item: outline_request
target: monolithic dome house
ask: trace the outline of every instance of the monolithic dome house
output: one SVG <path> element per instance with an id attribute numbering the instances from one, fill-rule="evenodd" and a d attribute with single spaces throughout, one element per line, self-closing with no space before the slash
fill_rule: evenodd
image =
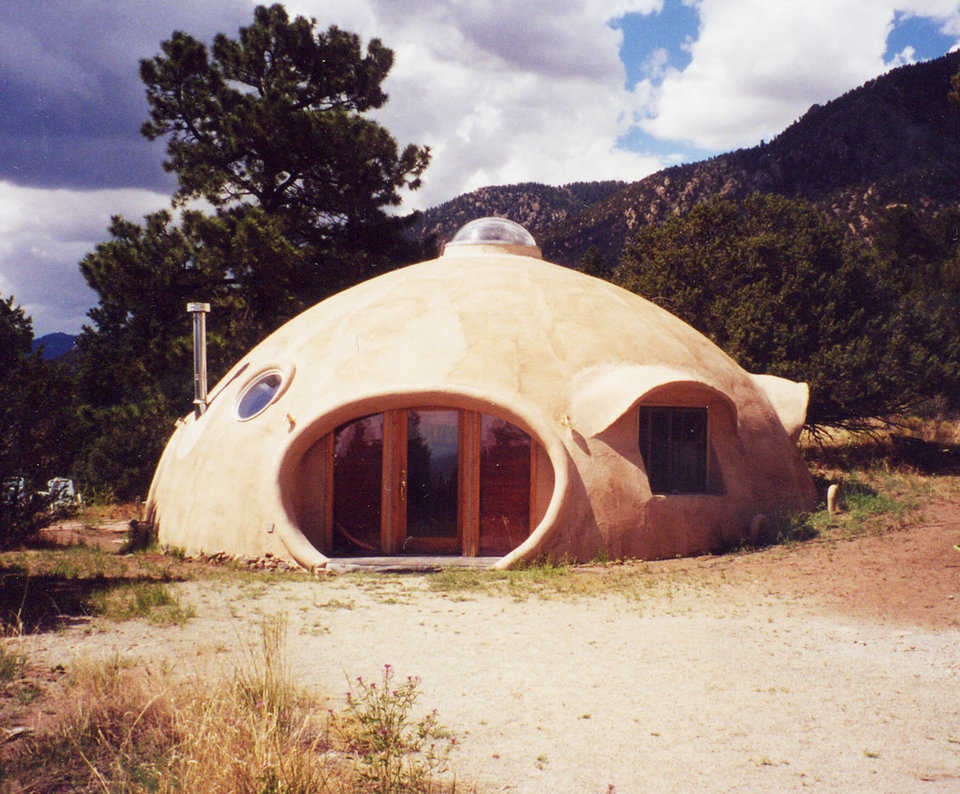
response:
<path id="1" fill-rule="evenodd" d="M 273 555 L 313 568 L 338 557 L 433 554 L 494 557 L 498 568 L 537 558 L 658 558 L 702 552 L 746 538 L 774 510 L 811 507 L 815 490 L 795 443 L 804 420 L 808 393 L 806 385 L 746 372 L 700 333 L 651 302 L 601 280 L 543 261 L 531 234 L 509 220 L 486 218 L 465 225 L 438 258 L 379 276 L 323 301 L 281 327 L 232 367 L 195 413 L 181 420 L 158 465 L 147 503 L 162 543 L 194 553 L 224 552 L 241 557 Z"/>

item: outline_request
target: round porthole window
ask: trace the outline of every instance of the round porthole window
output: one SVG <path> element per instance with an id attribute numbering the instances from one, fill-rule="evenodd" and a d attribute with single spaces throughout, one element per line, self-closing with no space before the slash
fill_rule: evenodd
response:
<path id="1" fill-rule="evenodd" d="M 283 382 L 283 377 L 280 371 L 272 370 L 260 374 L 246 386 L 239 398 L 237 405 L 237 415 L 240 420 L 252 419 L 266 409 L 279 393 Z"/>

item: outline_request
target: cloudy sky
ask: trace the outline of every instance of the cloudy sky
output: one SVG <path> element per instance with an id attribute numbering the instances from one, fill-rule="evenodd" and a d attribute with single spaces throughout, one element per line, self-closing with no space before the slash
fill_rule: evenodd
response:
<path id="1" fill-rule="evenodd" d="M 422 189 L 407 196 L 408 209 L 429 207 L 483 185 L 535 181 L 551 184 L 611 178 L 635 180 L 661 168 L 768 140 L 818 102 L 825 102 L 897 65 L 937 57 L 960 45 L 960 0 L 616 0 L 289 0 L 287 10 L 359 33 L 365 40 L 377 36 L 396 52 L 395 67 L 385 86 L 391 99 L 377 115 L 401 143 L 430 144 L 434 156 Z M 105 237 L 110 215 L 119 213 L 133 219 L 168 204 L 174 183 L 161 169 L 164 145 L 138 136 L 147 109 L 137 72 L 139 59 L 157 54 L 160 42 L 179 28 L 208 43 L 217 31 L 231 34 L 251 21 L 254 3 L 243 0 L 36 0 L 31 3 L 6 3 L 0 19 L 0 297 L 13 296 L 32 317 L 37 336 L 56 330 L 78 332 L 95 297 L 80 277 L 77 262 Z"/>

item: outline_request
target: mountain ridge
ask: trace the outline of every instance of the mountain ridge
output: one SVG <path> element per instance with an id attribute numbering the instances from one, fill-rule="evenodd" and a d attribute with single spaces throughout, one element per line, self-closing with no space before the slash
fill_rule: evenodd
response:
<path id="1" fill-rule="evenodd" d="M 466 223 L 479 217 L 494 215 L 509 217 L 529 230 L 535 236 L 626 187 L 630 183 L 614 180 L 592 182 L 580 182 L 554 186 L 531 182 L 485 187 L 458 196 L 420 214 L 411 227 L 411 235 L 424 241 L 435 240 L 440 247 L 446 242 Z"/>
<path id="2" fill-rule="evenodd" d="M 554 187 L 537 183 L 487 187 L 461 195 L 424 212 L 413 229 L 422 240 L 434 235 L 441 245 L 464 223 L 482 215 L 503 215 L 529 228 L 549 260 L 574 267 L 591 247 L 608 266 L 614 264 L 631 235 L 641 225 L 661 222 L 717 195 L 738 199 L 759 191 L 809 200 L 845 224 L 852 235 L 868 239 L 873 217 L 890 203 L 908 203 L 924 214 L 960 203 L 960 110 L 949 102 L 950 79 L 960 68 L 959 51 L 930 61 L 898 67 L 824 104 L 816 104 L 769 142 L 692 163 L 669 167 L 632 183 L 609 181 Z"/>
<path id="3" fill-rule="evenodd" d="M 34 339 L 32 340 L 32 350 L 35 351 L 41 348 L 41 358 L 44 360 L 51 360 L 60 358 L 68 354 L 74 350 L 78 336 L 65 333 L 66 332 L 53 332 Z"/>

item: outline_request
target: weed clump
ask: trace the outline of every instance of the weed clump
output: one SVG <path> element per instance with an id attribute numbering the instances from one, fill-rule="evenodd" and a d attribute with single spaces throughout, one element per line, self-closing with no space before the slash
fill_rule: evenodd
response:
<path id="1" fill-rule="evenodd" d="M 25 666 L 26 660 L 23 655 L 9 649 L 4 639 L 0 639 L 0 685 L 8 683 L 17 679 L 21 674 Z"/>
<path id="2" fill-rule="evenodd" d="M 414 721 L 412 711 L 418 696 L 419 679 L 411 676 L 401 682 L 394 682 L 395 672 L 389 663 L 383 669 L 380 682 L 365 682 L 360 676 L 355 679 L 356 690 L 347 693 L 347 706 L 341 714 L 332 716 L 331 725 L 341 743 L 357 760 L 357 774 L 363 790 L 380 794 L 391 794 L 395 792 L 430 791 L 432 778 L 447 771 L 448 755 L 456 740 L 440 726 L 435 710 Z"/>

